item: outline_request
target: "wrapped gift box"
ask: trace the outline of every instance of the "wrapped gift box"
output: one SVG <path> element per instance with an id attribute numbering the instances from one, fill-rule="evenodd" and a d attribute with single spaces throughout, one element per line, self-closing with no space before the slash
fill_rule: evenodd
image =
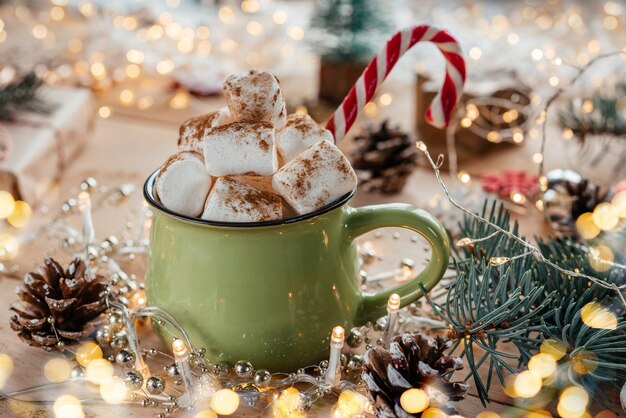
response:
<path id="1" fill-rule="evenodd" d="M 494 99 L 506 102 L 515 102 L 523 107 L 529 106 L 530 89 L 519 82 L 506 75 L 492 76 L 485 80 L 475 81 L 467 84 L 456 109 L 464 109 L 468 102 L 475 99 Z M 426 110 L 436 95 L 439 84 L 426 77 L 417 75 L 417 88 L 416 125 L 419 137 L 426 143 L 433 155 L 442 154 L 447 154 L 447 140 L 446 129 L 436 128 L 426 122 L 425 116 Z M 460 163 L 476 158 L 480 158 L 488 152 L 498 149 L 506 148 L 515 145 L 512 141 L 492 142 L 468 129 L 458 126 L 454 136 L 456 145 L 457 157 Z M 525 134 L 526 116 L 520 112 L 516 122 Z M 508 126 L 505 124 L 491 125 L 491 130 L 497 131 Z M 505 109 L 496 109 L 490 105 L 480 107 L 489 108 L 494 114 Z M 447 160 L 442 168 L 449 169 Z"/>
<path id="2" fill-rule="evenodd" d="M 96 106 L 94 97 L 90 90 L 86 89 L 63 87 L 50 88 L 42 87 L 40 92 L 41 98 L 49 104 L 52 110 L 49 114 L 19 113 L 13 122 L 2 122 L 12 140 L 12 148 L 4 160 L 0 162 L 0 189 L 10 191 L 16 199 L 21 199 L 34 206 L 40 200 L 48 188 L 61 178 L 66 168 L 83 148 L 93 128 Z"/>

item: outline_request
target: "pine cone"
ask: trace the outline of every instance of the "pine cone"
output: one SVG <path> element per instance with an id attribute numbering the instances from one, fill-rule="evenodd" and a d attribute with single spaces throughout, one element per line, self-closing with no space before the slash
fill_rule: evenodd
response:
<path id="1" fill-rule="evenodd" d="M 379 192 L 387 194 L 393 194 L 401 191 L 417 163 L 417 152 L 414 139 L 409 135 L 396 128 L 388 128 L 388 121 L 384 121 L 380 127 L 376 130 L 371 127 L 362 135 L 355 137 L 356 146 L 351 153 L 352 164 L 358 176 L 360 185 L 366 192 Z"/>
<path id="2" fill-rule="evenodd" d="M 443 353 L 453 344 L 438 336 L 432 338 L 419 334 L 404 334 L 393 339 L 388 350 L 376 347 L 367 351 L 362 378 L 367 387 L 370 398 L 380 418 L 411 417 L 418 417 L 423 414 L 410 414 L 403 410 L 400 404 L 400 397 L 407 389 L 414 388 L 435 390 L 441 392 L 442 401 L 438 400 L 435 396 L 430 396 L 430 404 L 443 408 L 448 408 L 440 402 L 453 401 L 457 401 L 465 398 L 470 385 L 460 382 L 450 382 L 446 374 L 463 368 L 461 359 L 457 357 L 448 357 Z"/>
<path id="3" fill-rule="evenodd" d="M 602 193 L 601 188 L 591 182 L 587 179 L 583 179 L 578 183 L 573 183 L 569 182 L 565 183 L 567 191 L 572 198 L 572 205 L 571 207 L 572 219 L 576 220 L 581 214 L 588 212 L 593 212 L 594 208 L 600 203 L 606 201 L 606 193 Z"/>
<path id="4" fill-rule="evenodd" d="M 21 305 L 10 307 L 16 314 L 10 318 L 11 328 L 16 331 L 22 340 L 32 346 L 41 347 L 49 351 L 57 345 L 70 344 L 92 333 L 95 328 L 88 326 L 89 322 L 106 310 L 106 286 L 101 275 L 90 280 L 85 275 L 85 263 L 78 258 L 70 263 L 66 271 L 53 259 L 48 258 L 38 271 L 27 273 L 24 278 L 24 285 L 17 289 L 18 296 L 22 301 Z"/>

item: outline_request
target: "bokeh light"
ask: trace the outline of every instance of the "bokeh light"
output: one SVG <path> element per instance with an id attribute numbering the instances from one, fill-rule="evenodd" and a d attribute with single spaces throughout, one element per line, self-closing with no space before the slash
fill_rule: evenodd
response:
<path id="1" fill-rule="evenodd" d="M 572 368 L 577 374 L 582 375 L 586 374 L 591 373 L 597 369 L 598 365 L 598 359 L 596 355 L 591 351 L 587 350 L 582 350 L 571 355 L 571 364 Z"/>
<path id="2" fill-rule="evenodd" d="M 344 390 L 339 397 L 333 414 L 337 417 L 351 417 L 360 415 L 371 406 L 368 399 L 364 396 L 352 390 Z"/>
<path id="3" fill-rule="evenodd" d="M 544 418 L 546 417 L 551 418 L 553 417 L 551 413 L 545 410 L 537 410 L 529 413 L 524 416 L 524 418 Z"/>
<path id="4" fill-rule="evenodd" d="M 201 410 L 192 417 L 195 418 L 218 418 L 218 415 L 214 412 L 210 410 Z"/>
<path id="5" fill-rule="evenodd" d="M 529 360 L 528 367 L 531 373 L 544 379 L 552 375 L 556 371 L 557 365 L 555 358 L 552 355 L 543 353 L 538 353 Z"/>
<path id="6" fill-rule="evenodd" d="M 518 397 L 526 398 L 530 398 L 538 394 L 541 389 L 542 385 L 542 378 L 534 374 L 529 371 L 524 371 L 515 376 L 514 387 L 515 392 Z"/>
<path id="7" fill-rule="evenodd" d="M 416 388 L 412 388 L 407 390 L 401 395 L 400 400 L 400 404 L 404 411 L 410 414 L 416 414 L 421 412 L 427 409 L 429 405 L 429 400 L 428 396 L 424 390 Z"/>
<path id="8" fill-rule="evenodd" d="M 95 343 L 91 341 L 89 341 L 82 344 L 76 351 L 76 360 L 81 366 L 85 367 L 92 361 L 97 359 L 101 359 L 103 355 L 102 349 Z"/>
<path id="9" fill-rule="evenodd" d="M 584 323 L 591 328 L 608 329 L 615 329 L 617 326 L 617 319 L 616 315 L 600 304 L 596 302 L 590 302 L 581 308 L 581 317 Z"/>
<path id="10" fill-rule="evenodd" d="M 500 416 L 498 413 L 491 411 L 483 411 L 476 415 L 476 418 L 500 418 Z"/>
<path id="11" fill-rule="evenodd" d="M 617 208 L 612 204 L 608 202 L 604 202 L 597 205 L 593 211 L 593 220 L 596 225 L 602 230 L 607 231 L 611 230 L 616 227 L 619 221 L 619 212 Z"/>
<path id="12" fill-rule="evenodd" d="M 14 209 L 15 205 L 15 200 L 12 195 L 12 194 L 6 191 L 0 191 L 0 219 L 5 219 L 9 217 L 12 213 Z"/>
<path id="13" fill-rule="evenodd" d="M 9 234 L 2 234 L 0 237 L 0 260 L 9 261 L 14 259 L 17 255 L 20 247 L 19 242 L 16 237 Z"/>
<path id="14" fill-rule="evenodd" d="M 127 398 L 128 394 L 128 390 L 122 380 L 118 378 L 112 378 L 104 381 L 100 386 L 100 395 L 104 401 L 110 404 L 120 404 Z"/>
<path id="15" fill-rule="evenodd" d="M 6 354 L 2 353 L 0 356 L 0 389 L 3 388 L 7 381 L 11 375 L 14 369 L 14 364 L 10 356 Z"/>
<path id="16" fill-rule="evenodd" d="M 623 191 L 618 193 L 612 198 L 611 202 L 617 211 L 620 218 L 626 218 L 626 191 Z"/>
<path id="17" fill-rule="evenodd" d="M 438 408 L 432 407 L 430 407 L 423 412 L 421 416 L 423 418 L 447 418 L 447 414 L 442 410 Z"/>
<path id="18" fill-rule="evenodd" d="M 574 418 L 583 416 L 586 411 L 589 400 L 589 395 L 585 390 L 579 387 L 573 386 L 566 389 L 561 393 L 557 407 L 557 411 L 561 417 Z"/>
<path id="19" fill-rule="evenodd" d="M 599 272 L 603 272 L 612 268 L 611 264 L 614 260 L 614 255 L 612 249 L 605 245 L 598 245 L 593 248 L 589 255 L 589 260 L 592 268 Z"/>
<path id="20" fill-rule="evenodd" d="M 588 212 L 579 216 L 576 222 L 576 229 L 578 233 L 582 238 L 586 240 L 590 240 L 596 237 L 601 231 L 601 230 L 596 224 L 593 219 L 593 213 Z"/>
<path id="21" fill-rule="evenodd" d="M 26 226 L 30 220 L 32 215 L 32 210 L 29 204 L 23 201 L 19 200 L 15 202 L 13 211 L 7 218 L 8 222 L 13 226 L 19 228 Z"/>
<path id="22" fill-rule="evenodd" d="M 240 401 L 239 397 L 236 392 L 230 389 L 221 389 L 215 393 L 212 397 L 210 402 L 212 410 L 219 415 L 232 415 L 238 409 Z"/>
<path id="23" fill-rule="evenodd" d="M 90 361 L 87 365 L 85 369 L 85 377 L 92 383 L 99 385 L 103 384 L 107 382 L 112 379 L 114 372 L 114 366 L 107 360 L 103 358 L 98 358 Z"/>
<path id="24" fill-rule="evenodd" d="M 81 403 L 77 398 L 71 395 L 62 395 L 54 402 L 53 409 L 56 418 L 83 418 L 84 414 Z"/>
<path id="25" fill-rule="evenodd" d="M 58 358 L 53 358 L 46 362 L 44 369 L 44 374 L 47 379 L 51 382 L 57 383 L 62 382 L 68 379 L 71 375 L 72 365 L 64 358 L 56 357 Z"/>

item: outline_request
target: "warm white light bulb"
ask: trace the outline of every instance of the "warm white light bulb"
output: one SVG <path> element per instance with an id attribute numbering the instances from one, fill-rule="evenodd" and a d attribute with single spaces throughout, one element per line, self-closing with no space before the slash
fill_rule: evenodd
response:
<path id="1" fill-rule="evenodd" d="M 387 312 L 390 313 L 397 313 L 400 308 L 401 302 L 400 296 L 399 295 L 394 293 L 395 294 L 390 295 L 387 305 Z"/>

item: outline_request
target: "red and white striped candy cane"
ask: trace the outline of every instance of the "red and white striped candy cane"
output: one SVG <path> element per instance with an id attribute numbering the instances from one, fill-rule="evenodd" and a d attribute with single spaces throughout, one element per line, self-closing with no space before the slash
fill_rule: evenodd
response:
<path id="1" fill-rule="evenodd" d="M 377 89 L 392 69 L 402 54 L 417 43 L 426 41 L 434 43 L 445 57 L 446 63 L 446 72 L 443 85 L 431 103 L 425 115 L 427 122 L 436 127 L 442 128 L 448 125 L 453 110 L 459 99 L 462 91 L 466 76 L 465 62 L 462 56 L 461 48 L 455 39 L 445 31 L 429 25 L 419 25 L 399 31 L 388 41 L 386 45 L 369 64 L 341 104 L 326 124 L 326 128 L 332 132 L 336 142 L 340 141 L 349 130 L 367 102 L 373 97 Z"/>

